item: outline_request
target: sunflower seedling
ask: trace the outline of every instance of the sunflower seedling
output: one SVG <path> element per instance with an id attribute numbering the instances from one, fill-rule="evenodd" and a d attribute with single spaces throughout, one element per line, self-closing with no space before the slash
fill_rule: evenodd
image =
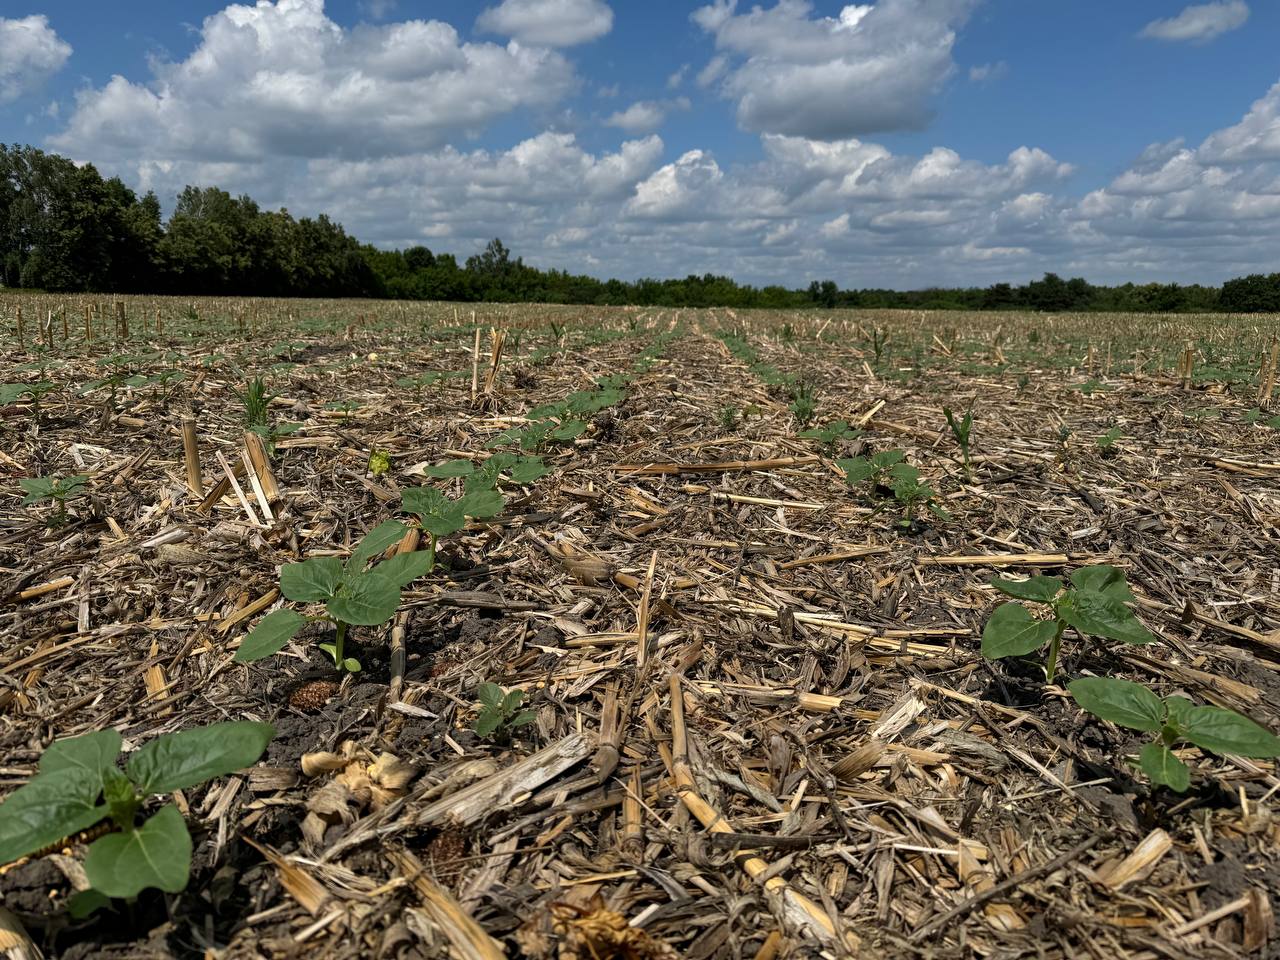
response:
<path id="1" fill-rule="evenodd" d="M 950 521 L 951 514 L 935 502 L 937 495 L 933 488 L 920 481 L 920 471 L 914 466 L 899 462 L 889 469 L 889 483 L 901 511 L 898 526 L 908 529 L 915 529 L 920 509 L 924 508 L 941 520 Z"/>
<path id="2" fill-rule="evenodd" d="M 67 501 L 83 494 L 83 488 L 89 480 L 89 476 L 77 474 L 66 478 L 49 477 L 23 478 L 19 479 L 19 485 L 26 495 L 20 505 L 26 506 L 48 500 L 54 501 L 57 505 L 57 511 L 48 521 L 50 527 L 63 526 L 68 520 Z"/>
<path id="3" fill-rule="evenodd" d="M 492 482 L 486 474 L 475 470 L 468 461 L 452 461 L 443 467 L 464 464 L 472 469 L 467 473 L 454 473 L 454 476 L 467 476 L 468 488 L 474 481 L 476 488 L 467 491 L 462 497 L 455 500 L 434 487 L 421 487 L 405 490 L 402 495 L 402 510 L 417 517 L 418 527 L 431 538 L 427 553 L 434 558 L 439 538 L 464 529 L 468 517 L 484 519 L 495 516 L 503 509 L 505 502 L 501 494 L 495 489 L 498 467 L 493 466 Z"/>
<path id="4" fill-rule="evenodd" d="M 0 804 L 0 863 L 7 863 L 73 837 L 78 833 L 106 822 L 110 829 L 89 845 L 83 868 L 91 888 L 73 896 L 70 907 L 74 916 L 84 916 L 113 897 L 130 898 L 149 888 L 175 893 L 184 889 L 188 881 L 193 844 L 179 807 L 169 802 L 139 824 L 139 815 L 149 797 L 190 788 L 256 763 L 275 733 L 270 724 L 249 722 L 224 722 L 159 736 L 128 756 L 123 773 L 116 764 L 123 744 L 119 732 L 111 729 L 53 742 L 42 754 L 36 775 Z"/>
<path id="5" fill-rule="evenodd" d="M 308 617 L 286 607 L 272 612 L 262 619 L 242 643 L 234 658 L 238 662 L 251 662 L 279 652 L 308 622 L 327 622 L 335 625 L 335 641 L 319 644 L 340 671 L 359 672 L 360 662 L 344 655 L 344 644 L 350 626 L 377 626 L 391 619 L 399 606 L 402 588 L 434 567 L 433 551 L 416 551 L 396 555 L 366 570 L 367 563 L 403 538 L 409 529 L 397 520 L 387 520 L 369 532 L 355 548 L 345 565 L 337 557 L 318 557 L 281 567 L 280 592 L 289 600 L 300 603 L 325 603 L 325 614 Z"/>
<path id="6" fill-rule="evenodd" d="M 477 735 L 483 738 L 494 737 L 507 740 L 513 730 L 530 723 L 535 719 L 535 712 L 520 709 L 524 696 L 524 691 L 517 689 L 506 691 L 496 684 L 486 682 L 478 686 L 477 695 L 482 705 L 475 722 L 474 729 Z"/>
<path id="7" fill-rule="evenodd" d="M 861 432 L 851 427 L 846 421 L 840 420 L 823 426 L 805 430 L 798 434 L 800 438 L 817 440 L 821 442 L 828 455 L 834 454 L 838 442 L 855 439 L 860 436 Z"/>
<path id="8" fill-rule="evenodd" d="M 1036 619 L 1023 603 L 1006 602 L 996 609 L 983 630 L 981 651 L 989 659 L 1028 655 L 1048 643 L 1050 648 L 1045 668 L 1046 682 L 1052 682 L 1056 672 L 1062 636 L 1069 625 L 1082 637 L 1095 636 L 1132 645 L 1152 644 L 1157 638 L 1141 624 L 1126 603 L 1135 599 L 1121 570 L 1108 565 L 1082 567 L 1071 574 L 1070 588 L 1057 578 L 1038 575 L 1022 582 L 998 578 L 990 582 L 997 591 L 1019 600 L 1048 607 L 1051 619 Z"/>
<path id="9" fill-rule="evenodd" d="M 1162 699 L 1141 684 L 1115 678 L 1090 677 L 1078 679 L 1067 685 L 1071 695 L 1085 711 L 1123 727 L 1159 735 L 1139 752 L 1138 765 L 1153 783 L 1170 787 L 1177 792 L 1184 792 L 1190 785 L 1190 770 L 1173 752 L 1172 747 L 1184 741 L 1216 754 L 1260 758 L 1280 757 L 1280 740 L 1258 724 L 1233 711 L 1211 706 L 1197 706 L 1179 695 Z"/>
<path id="10" fill-rule="evenodd" d="M 803 428 L 807 428 L 812 421 L 817 411 L 817 400 L 812 386 L 803 382 L 795 385 L 793 392 L 793 399 L 789 409 Z"/>
<path id="11" fill-rule="evenodd" d="M 1117 453 L 1117 449 L 1115 445 L 1122 435 L 1122 431 L 1117 427 L 1113 427 L 1099 437 L 1095 441 L 1100 453 L 1104 457 L 1112 457 Z"/>
<path id="12" fill-rule="evenodd" d="M 899 450 L 887 450 L 868 457 L 860 456 L 854 458 L 837 460 L 836 464 L 846 472 L 846 482 L 852 487 L 866 482 L 874 495 L 879 493 L 881 488 L 888 492 L 889 473 L 895 466 L 903 463 L 906 454 Z"/>

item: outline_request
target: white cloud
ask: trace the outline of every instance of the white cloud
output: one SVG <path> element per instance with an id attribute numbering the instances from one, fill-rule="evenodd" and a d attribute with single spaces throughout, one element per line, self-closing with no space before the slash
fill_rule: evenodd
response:
<path id="1" fill-rule="evenodd" d="M 686 63 L 681 65 L 678 69 L 669 75 L 667 79 L 666 84 L 668 90 L 675 90 L 681 87 L 684 83 L 690 68 L 690 65 Z"/>
<path id="2" fill-rule="evenodd" d="M 710 84 L 726 69 L 720 88 L 723 95 L 736 102 L 738 125 L 748 130 L 831 140 L 870 133 L 923 127 L 930 117 L 929 99 L 953 73 L 954 27 L 963 22 L 976 0 L 881 0 L 873 5 L 845 6 L 837 18 L 814 16 L 810 0 L 780 0 L 768 10 L 758 6 L 738 14 L 736 0 L 716 0 L 692 13 L 693 21 L 713 36 L 724 60 L 711 62 L 702 74 Z"/>
<path id="3" fill-rule="evenodd" d="M 61 39 L 44 15 L 32 15 L 18 19 L 0 18 L 0 104 L 9 103 L 39 88 L 42 83 L 62 68 L 72 53 L 71 46 Z"/>
<path id="4" fill-rule="evenodd" d="M 543 48 L 461 42 L 455 29 L 444 22 L 416 20 L 343 29 L 325 15 L 323 0 L 263 1 L 254 6 L 230 6 L 203 21 L 198 47 L 182 62 L 152 64 L 152 83 L 140 84 L 115 75 L 105 86 L 80 91 L 67 128 L 50 143 L 76 156 L 109 157 L 145 156 L 152 160 L 197 159 L 206 162 L 253 160 L 262 157 L 374 156 L 429 149 L 480 131 L 497 118 L 514 110 L 549 108 L 577 85 L 571 65 L 558 53 Z"/>
<path id="5" fill-rule="evenodd" d="M 724 55 L 715 55 L 698 74 L 696 79 L 699 86 L 705 88 L 711 86 L 725 74 L 729 65 L 729 58 Z"/>
<path id="6" fill-rule="evenodd" d="M 1151 21 L 1139 33 L 1139 37 L 1171 41 L 1206 42 L 1222 34 L 1241 27 L 1247 20 L 1251 12 L 1245 0 L 1223 0 L 1218 2 L 1187 6 L 1177 16 Z"/>
<path id="7" fill-rule="evenodd" d="M 970 82 L 982 83 L 1003 78 L 1008 72 L 1008 63 L 1003 60 L 971 66 L 968 73 Z"/>
<path id="8" fill-rule="evenodd" d="M 592 41 L 608 33 L 612 29 L 613 11 L 603 0 L 505 0 L 497 6 L 485 9 L 475 23 L 478 30 L 513 38 L 520 43 L 551 47 L 565 47 Z"/>
<path id="9" fill-rule="evenodd" d="M 394 12 L 398 5 L 398 0 L 360 0 L 359 8 L 363 14 L 374 20 L 383 20 L 387 18 Z"/>
<path id="10" fill-rule="evenodd" d="M 615 112 L 603 121 L 606 125 L 617 127 L 631 134 L 653 131 L 660 127 L 668 114 L 674 110 L 686 110 L 690 108 L 690 101 L 684 97 L 678 97 L 673 100 L 661 101 L 640 101 L 631 105 L 624 110 Z"/>

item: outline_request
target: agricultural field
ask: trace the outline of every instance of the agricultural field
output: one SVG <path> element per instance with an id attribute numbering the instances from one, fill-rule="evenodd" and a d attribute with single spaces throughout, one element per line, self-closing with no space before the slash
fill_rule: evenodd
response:
<path id="1" fill-rule="evenodd" d="M 13 956 L 498 958 L 977 957 L 1215 958 L 1280 956 L 1273 916 L 1280 897 L 1280 441 L 1275 317 L 878 312 L 753 312 L 299 300 L 193 300 L 0 294 L 0 820 L 0 942 Z"/>

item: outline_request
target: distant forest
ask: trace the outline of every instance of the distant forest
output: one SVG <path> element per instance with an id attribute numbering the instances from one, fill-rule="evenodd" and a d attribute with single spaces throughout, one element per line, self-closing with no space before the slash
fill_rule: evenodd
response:
<path id="1" fill-rule="evenodd" d="M 265 211 L 248 196 L 234 197 L 217 187 L 186 187 L 166 223 L 154 192 L 140 197 L 118 178 L 104 179 L 95 168 L 27 146 L 0 147 L 0 278 L 5 286 L 48 290 L 199 295 L 347 297 L 681 307 L 846 308 L 1166 312 L 1280 312 L 1280 273 L 1239 278 L 1218 287 L 1156 283 L 1095 286 L 1080 278 L 1064 279 L 1052 273 L 1023 285 L 904 291 L 881 289 L 843 290 L 832 280 L 813 280 L 806 288 L 756 287 L 711 274 L 674 279 L 608 280 L 527 266 L 498 239 L 460 265 L 454 256 L 418 246 L 388 252 L 359 242 L 326 216 L 296 219 L 285 210 Z"/>

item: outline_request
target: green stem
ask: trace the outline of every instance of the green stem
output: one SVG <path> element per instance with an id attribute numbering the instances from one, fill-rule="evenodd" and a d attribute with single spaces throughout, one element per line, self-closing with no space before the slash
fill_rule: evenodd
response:
<path id="1" fill-rule="evenodd" d="M 1056 671 L 1062 637 L 1066 624 L 1064 620 L 1058 620 L 1056 632 L 1051 642 L 1049 655 L 1047 663 L 1045 667 L 1046 681 L 1050 683 L 1053 681 Z"/>
<path id="2" fill-rule="evenodd" d="M 344 644 L 348 623 L 341 621 L 337 621 L 337 628 L 334 649 L 334 658 L 335 664 L 339 669 L 343 669 L 344 659 Z"/>

